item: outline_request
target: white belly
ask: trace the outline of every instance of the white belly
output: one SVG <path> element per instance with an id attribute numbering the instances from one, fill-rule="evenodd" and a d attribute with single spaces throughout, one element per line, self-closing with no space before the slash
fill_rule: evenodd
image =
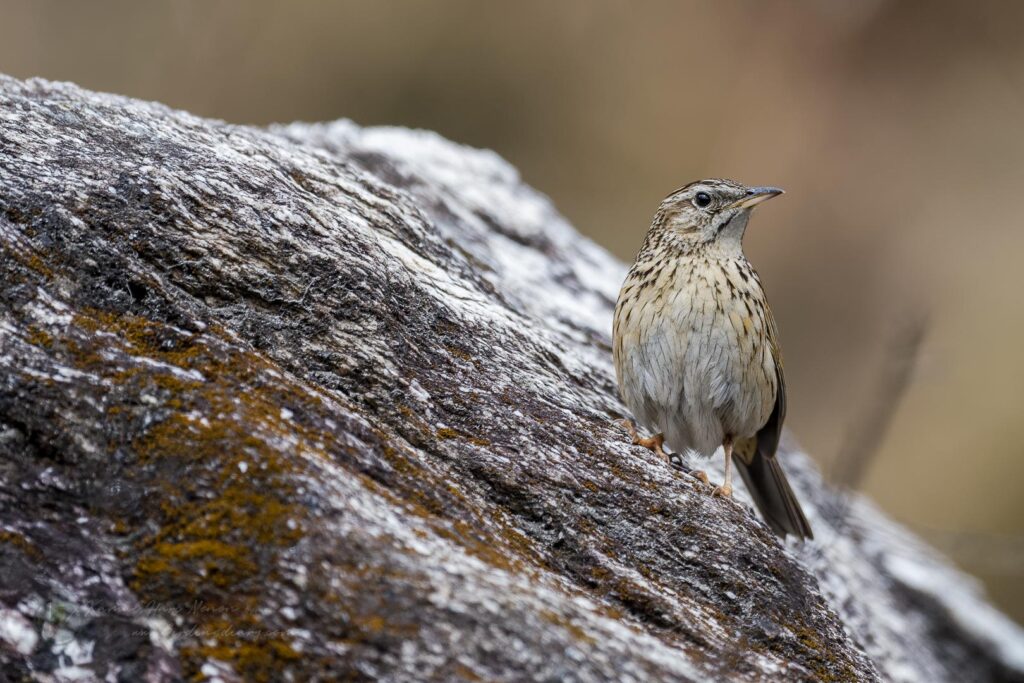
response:
<path id="1" fill-rule="evenodd" d="M 774 360 L 768 350 L 765 320 L 757 314 L 748 317 L 746 306 L 725 304 L 720 311 L 710 296 L 710 287 L 697 285 L 666 289 L 667 295 L 649 298 L 646 304 L 634 309 L 627 323 L 624 315 L 617 315 L 616 325 L 621 344 L 616 345 L 616 368 L 623 400 L 641 423 L 654 432 L 664 432 L 669 449 L 709 456 L 720 446 L 727 434 L 735 438 L 751 437 L 767 422 L 774 404 L 776 388 Z"/>

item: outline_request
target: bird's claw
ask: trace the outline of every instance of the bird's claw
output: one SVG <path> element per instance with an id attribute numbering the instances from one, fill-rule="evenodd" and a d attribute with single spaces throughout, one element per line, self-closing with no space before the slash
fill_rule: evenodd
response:
<path id="1" fill-rule="evenodd" d="M 672 468 L 694 477 L 706 485 L 711 484 L 707 475 L 703 470 L 695 470 L 687 466 L 679 452 L 669 453 L 663 449 L 664 435 L 660 433 L 648 438 L 640 438 L 635 425 L 629 418 L 616 421 L 625 428 L 631 437 L 633 445 L 639 445 L 651 450 L 668 463 Z"/>
<path id="2" fill-rule="evenodd" d="M 696 470 L 686 465 L 682 457 L 679 453 L 670 453 L 668 457 L 669 464 L 674 468 L 700 481 L 704 484 L 709 484 L 710 482 L 706 473 L 701 470 Z"/>

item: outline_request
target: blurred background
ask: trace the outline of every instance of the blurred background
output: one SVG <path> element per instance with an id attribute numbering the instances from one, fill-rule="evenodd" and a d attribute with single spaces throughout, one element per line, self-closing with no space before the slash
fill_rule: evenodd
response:
<path id="1" fill-rule="evenodd" d="M 361 124 L 391 124 L 433 129 L 458 142 L 495 149 L 519 168 L 526 181 L 547 194 L 578 228 L 625 260 L 631 259 L 661 198 L 677 187 L 700 177 L 717 176 L 785 187 L 788 195 L 760 210 L 747 235 L 747 253 L 761 272 L 779 322 L 789 381 L 789 426 L 834 482 L 856 486 L 983 581 L 996 602 L 1019 621 L 1024 620 L 1024 498 L 1016 488 L 1024 479 L 1024 243 L 1018 200 L 1024 198 L 1024 2 L 942 0 L 664 1 L 537 0 L 501 3 L 468 0 L 331 2 L 250 0 L 102 1 L 0 0 L 0 71 L 20 78 L 39 76 L 166 103 L 202 115 L 253 124 L 348 117 Z M 914 368 L 903 393 L 902 368 Z M 912 341 L 926 318 L 923 344 Z"/>

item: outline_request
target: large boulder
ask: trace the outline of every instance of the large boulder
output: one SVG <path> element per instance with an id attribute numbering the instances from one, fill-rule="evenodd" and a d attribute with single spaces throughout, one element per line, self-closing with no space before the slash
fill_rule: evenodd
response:
<path id="1" fill-rule="evenodd" d="M 1017 627 L 985 603 L 976 585 L 864 502 L 826 487 L 809 459 L 788 440 L 781 457 L 815 530 L 815 541 L 784 546 L 756 516 L 741 491 L 733 501 L 710 497 L 708 488 L 628 442 L 610 363 L 609 320 L 624 266 L 578 233 L 501 158 L 420 131 L 360 128 L 350 122 L 257 129 L 205 120 L 155 104 L 85 91 L 71 85 L 0 78 L 0 665 L 8 680 L 575 680 L 580 681 L 727 680 L 905 681 L 1024 680 L 1024 638 Z"/>

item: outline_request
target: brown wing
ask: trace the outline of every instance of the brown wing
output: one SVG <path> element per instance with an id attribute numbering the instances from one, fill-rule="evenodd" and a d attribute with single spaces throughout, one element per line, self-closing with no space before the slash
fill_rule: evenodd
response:
<path id="1" fill-rule="evenodd" d="M 768 338 L 770 350 L 776 362 L 777 393 L 773 410 L 768 420 L 753 439 L 746 439 L 735 445 L 733 461 L 762 516 L 775 533 L 783 537 L 791 533 L 802 539 L 813 538 L 810 526 L 776 456 L 786 411 L 786 393 L 782 362 L 777 343 L 777 334 L 774 319 L 768 314 Z"/>
<path id="2" fill-rule="evenodd" d="M 777 341 L 778 337 L 776 324 L 770 310 L 767 316 L 767 337 L 769 345 L 769 350 L 775 361 L 777 390 L 774 408 L 768 420 L 757 434 L 758 451 L 767 457 L 774 457 L 777 450 L 786 413 L 786 392 L 784 370 L 781 352 Z"/>

